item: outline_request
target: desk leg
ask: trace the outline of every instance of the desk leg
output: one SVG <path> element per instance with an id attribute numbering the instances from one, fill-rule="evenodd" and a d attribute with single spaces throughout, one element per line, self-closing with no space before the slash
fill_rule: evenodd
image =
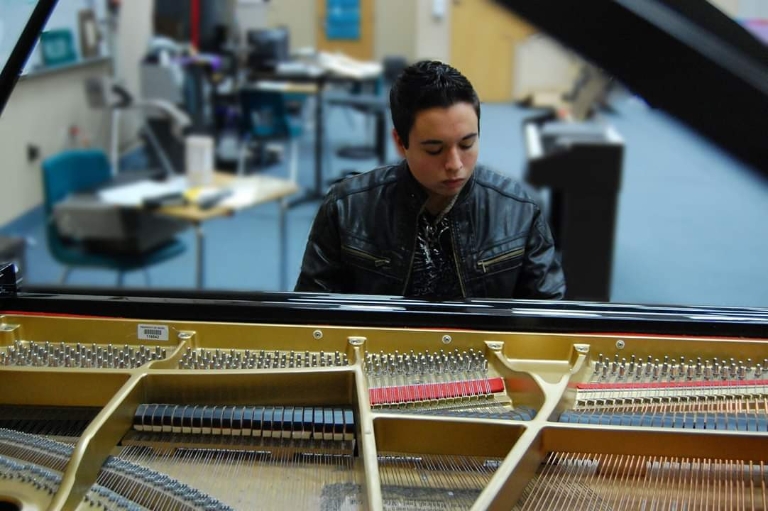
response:
<path id="1" fill-rule="evenodd" d="M 375 132 L 376 140 L 375 145 L 379 163 L 381 165 L 385 165 L 387 158 L 387 144 L 386 121 L 386 111 L 383 109 L 376 113 L 376 134 Z"/>
<path id="2" fill-rule="evenodd" d="M 324 117 L 323 94 L 325 83 L 324 79 L 317 80 L 317 91 L 315 95 L 316 100 L 315 109 L 315 145 L 314 152 L 315 168 L 314 185 L 313 189 L 309 190 L 301 197 L 292 202 L 287 206 L 290 208 L 304 203 L 321 201 L 324 197 L 323 186 L 323 155 L 324 133 Z"/>
<path id="3" fill-rule="evenodd" d="M 204 233 L 201 223 L 195 224 L 196 248 L 196 287 L 201 290 L 204 286 Z"/>
<path id="4" fill-rule="evenodd" d="M 316 117 L 315 122 L 315 184 L 313 192 L 316 197 L 322 196 L 323 165 L 324 121 L 324 116 L 323 93 L 324 83 L 319 82 L 317 86 L 315 112 Z"/>
<path id="5" fill-rule="evenodd" d="M 288 204 L 286 200 L 281 200 L 279 204 L 280 212 L 279 210 L 280 248 L 280 269 L 279 267 L 280 274 L 279 291 L 288 291 L 287 282 L 287 259 L 288 255 L 287 246 L 287 220 L 286 216 Z"/>

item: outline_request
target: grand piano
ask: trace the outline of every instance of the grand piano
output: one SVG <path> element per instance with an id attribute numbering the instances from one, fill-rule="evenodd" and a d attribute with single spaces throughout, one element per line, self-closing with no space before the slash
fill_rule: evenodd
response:
<path id="1" fill-rule="evenodd" d="M 24 286 L 12 265 L 0 266 L 0 510 L 149 509 L 373 509 L 768 509 L 768 308 L 659 307 L 598 303 L 480 300 L 436 303 L 392 297 L 313 294 L 104 290 Z M 501 3 L 583 53 L 647 99 L 697 129 L 761 173 L 768 173 L 768 53 L 739 27 L 704 2 L 675 0 L 564 2 L 553 0 L 506 0 Z M 0 105 L 4 104 L 26 56 L 55 2 L 40 0 L 0 76 Z"/>

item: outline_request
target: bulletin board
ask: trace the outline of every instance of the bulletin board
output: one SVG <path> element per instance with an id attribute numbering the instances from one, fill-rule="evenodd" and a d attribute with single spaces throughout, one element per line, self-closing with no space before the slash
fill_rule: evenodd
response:
<path id="1" fill-rule="evenodd" d="M 41 71 L 75 65 L 96 59 L 109 58 L 109 34 L 107 0 L 59 0 L 26 64 L 22 74 L 29 75 Z"/>

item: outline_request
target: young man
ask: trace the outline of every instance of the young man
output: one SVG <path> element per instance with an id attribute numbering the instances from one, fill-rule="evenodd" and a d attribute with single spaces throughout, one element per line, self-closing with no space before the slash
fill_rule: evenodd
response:
<path id="1" fill-rule="evenodd" d="M 338 183 L 329 191 L 314 221 L 295 291 L 391 295 L 446 300 L 470 297 L 560 299 L 565 293 L 565 280 L 548 226 L 537 204 L 512 180 L 478 165 L 480 102 L 471 84 L 459 71 L 443 63 L 423 61 L 408 67 L 393 85 L 390 94 L 394 142 L 404 160 L 398 165 L 383 167 Z"/>

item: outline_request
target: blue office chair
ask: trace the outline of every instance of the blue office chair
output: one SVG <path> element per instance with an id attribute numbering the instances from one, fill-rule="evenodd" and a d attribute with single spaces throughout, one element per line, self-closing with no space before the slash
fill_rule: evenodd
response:
<path id="1" fill-rule="evenodd" d="M 169 260 L 183 253 L 187 246 L 176 238 L 151 251 L 134 255 L 125 255 L 94 252 L 91 246 L 87 248 L 80 243 L 64 239 L 59 233 L 53 219 L 54 206 L 72 193 L 89 191 L 109 181 L 112 177 L 109 162 L 106 154 L 98 150 L 70 150 L 48 158 L 42 164 L 44 192 L 44 206 L 47 222 L 47 243 L 53 258 L 66 267 L 60 282 L 65 283 L 74 267 L 84 267 L 114 270 L 118 273 L 117 286 L 123 286 L 125 272 L 143 269 L 148 287 L 151 281 L 145 268 Z"/>
<path id="2" fill-rule="evenodd" d="M 303 131 L 302 121 L 300 117 L 289 113 L 287 105 L 288 100 L 295 101 L 297 96 L 293 94 L 289 95 L 283 91 L 265 90 L 254 88 L 249 88 L 241 91 L 240 95 L 241 105 L 241 113 L 244 136 L 238 168 L 238 173 L 242 175 L 246 170 L 247 158 L 251 145 L 254 141 L 259 143 L 257 153 L 263 167 L 266 163 L 266 153 L 265 146 L 267 142 L 279 140 L 289 142 L 291 155 L 289 166 L 289 174 L 292 181 L 296 181 L 297 165 L 297 146 L 296 139 L 302 135 Z"/>

